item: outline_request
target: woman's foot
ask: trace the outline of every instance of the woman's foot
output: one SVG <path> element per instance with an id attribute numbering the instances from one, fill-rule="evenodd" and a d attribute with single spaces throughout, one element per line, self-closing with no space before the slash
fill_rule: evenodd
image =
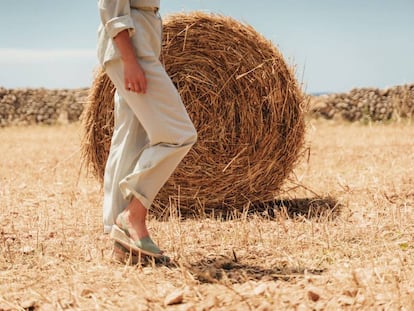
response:
<path id="1" fill-rule="evenodd" d="M 111 233 L 111 238 L 125 247 L 129 250 L 135 253 L 140 253 L 154 257 L 162 257 L 163 252 L 158 247 L 152 240 L 149 235 L 146 225 L 146 221 L 147 209 L 142 205 L 138 199 L 134 198 L 125 210 L 120 214 L 118 216 L 116 220 L 116 226 L 113 226 Z"/>
<path id="2" fill-rule="evenodd" d="M 146 224 L 147 209 L 145 208 L 139 200 L 134 197 L 130 203 L 124 211 L 117 217 L 116 223 L 119 228 L 128 229 L 129 236 L 134 240 L 139 240 L 148 237 L 149 233 Z"/>

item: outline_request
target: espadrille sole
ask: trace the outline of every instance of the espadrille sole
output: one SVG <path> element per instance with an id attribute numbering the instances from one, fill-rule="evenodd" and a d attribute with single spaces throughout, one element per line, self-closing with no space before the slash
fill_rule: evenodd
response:
<path id="1" fill-rule="evenodd" d="M 171 259 L 167 256 L 164 255 L 160 257 L 155 257 L 149 256 L 142 254 L 137 254 L 129 250 L 122 245 L 115 241 L 114 242 L 114 246 L 112 255 L 112 259 L 118 263 L 130 265 L 136 265 L 138 264 L 143 265 L 147 265 L 153 262 L 158 265 L 167 265 L 171 263 Z"/>
<path id="2" fill-rule="evenodd" d="M 130 238 L 125 232 L 125 231 L 120 228 L 116 225 L 113 225 L 112 228 L 110 235 L 111 239 L 112 239 L 120 244 L 124 247 L 129 251 L 139 254 L 139 253 L 156 258 L 160 258 L 165 256 L 161 253 L 155 253 L 145 249 L 144 247 L 138 247 L 133 239 Z"/>

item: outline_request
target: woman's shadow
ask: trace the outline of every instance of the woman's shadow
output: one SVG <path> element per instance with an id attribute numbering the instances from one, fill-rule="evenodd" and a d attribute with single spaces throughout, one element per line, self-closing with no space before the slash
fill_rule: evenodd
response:
<path id="1" fill-rule="evenodd" d="M 310 269 L 303 267 L 290 267 L 282 263 L 271 268 L 265 268 L 258 265 L 244 264 L 237 261 L 233 258 L 221 255 L 211 255 L 206 258 L 185 265 L 187 269 L 195 279 L 202 283 L 215 283 L 219 282 L 232 283 L 243 283 L 247 281 L 272 281 L 281 280 L 288 281 L 294 279 L 303 277 L 305 275 L 321 275 L 324 271 L 324 269 Z"/>
<path id="2" fill-rule="evenodd" d="M 194 277 L 199 281 L 203 283 L 213 283 L 220 282 L 241 283 L 251 280 L 261 281 L 280 280 L 289 280 L 302 277 L 305 275 L 319 275 L 323 273 L 325 269 L 320 269 L 301 267 L 290 267 L 282 262 L 271 268 L 265 268 L 258 265 L 245 264 L 241 262 L 240 258 L 237 258 L 237 254 L 233 252 L 230 256 L 226 256 L 218 254 L 211 255 L 195 262 L 188 262 L 185 266 Z M 271 220 L 282 217 L 307 219 L 315 221 L 331 221 L 337 217 L 340 213 L 342 206 L 337 200 L 332 197 L 315 197 L 310 198 L 280 199 L 265 203 L 254 205 L 246 211 L 238 212 L 248 216 L 263 217 L 264 219 Z M 235 210 L 230 213 L 224 213 L 219 215 L 222 221 L 237 219 L 238 216 Z M 196 215 L 188 215 L 184 214 L 184 219 L 193 217 Z M 218 217 L 217 212 L 213 217 Z"/>

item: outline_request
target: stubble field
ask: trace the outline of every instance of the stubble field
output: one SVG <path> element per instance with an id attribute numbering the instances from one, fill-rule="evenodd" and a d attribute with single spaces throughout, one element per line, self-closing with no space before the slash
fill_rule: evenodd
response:
<path id="1" fill-rule="evenodd" d="M 256 211 L 230 215 L 219 219 L 214 217 L 151 219 L 150 228 L 154 239 L 175 261 L 167 266 L 121 264 L 112 259 L 112 244 L 107 235 L 102 235 L 101 212 L 102 192 L 97 182 L 80 169 L 80 125 L 13 127 L 0 129 L 0 310 L 285 310 L 414 310 L 414 124 L 408 121 L 385 124 L 364 125 L 311 120 L 308 124 L 307 137 L 308 151 L 281 195 L 273 204 Z M 179 303 L 172 306 L 173 298 Z"/>

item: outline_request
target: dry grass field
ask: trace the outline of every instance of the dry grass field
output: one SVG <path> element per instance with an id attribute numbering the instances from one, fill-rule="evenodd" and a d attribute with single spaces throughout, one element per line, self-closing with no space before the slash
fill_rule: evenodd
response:
<path id="1" fill-rule="evenodd" d="M 153 264 L 131 265 L 118 263 L 112 259 L 112 245 L 107 236 L 102 234 L 101 217 L 102 192 L 97 182 L 80 170 L 80 125 L 17 127 L 0 129 L 0 310 L 285 310 L 414 310 L 414 124 L 407 122 L 365 125 L 312 120 L 308 122 L 307 140 L 309 151 L 295 171 L 295 175 L 277 201 L 255 211 L 218 217 L 151 219 L 150 226 L 154 238 L 175 261 L 167 267 Z"/>

